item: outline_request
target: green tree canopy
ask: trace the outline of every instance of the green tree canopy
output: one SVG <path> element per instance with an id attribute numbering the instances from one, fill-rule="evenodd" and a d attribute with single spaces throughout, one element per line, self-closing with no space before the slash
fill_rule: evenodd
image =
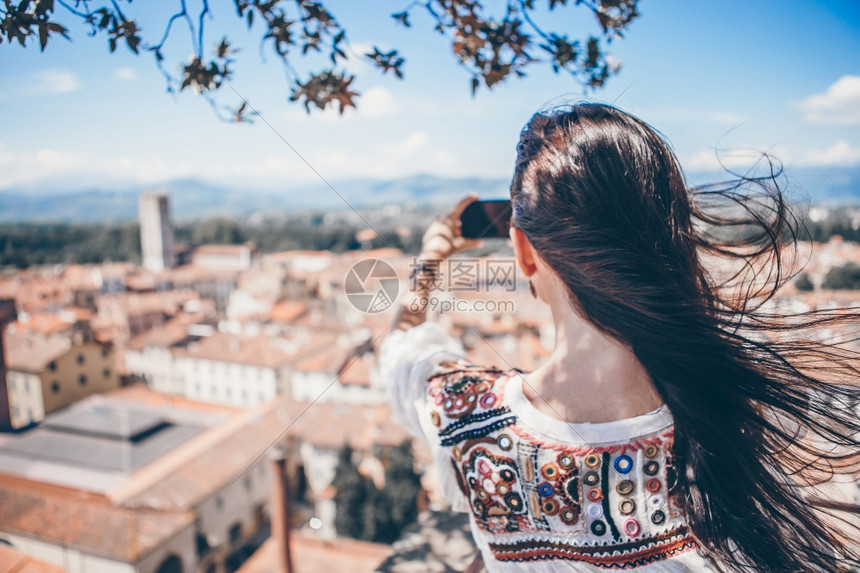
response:
<path id="1" fill-rule="evenodd" d="M 860 265 L 849 262 L 842 266 L 831 268 L 826 274 L 821 286 L 825 289 L 860 289 Z"/>
<path id="2" fill-rule="evenodd" d="M 226 218 L 212 218 L 195 225 L 191 234 L 191 240 L 194 245 L 211 244 L 240 244 L 247 241 L 247 235 L 238 222 L 232 219 Z"/>
<path id="3" fill-rule="evenodd" d="M 333 483 L 335 490 L 335 529 L 339 535 L 359 539 L 363 539 L 365 526 L 364 515 L 369 490 L 374 488 L 373 484 L 361 474 L 353 461 L 353 449 L 346 443 L 340 450 Z"/>
<path id="4" fill-rule="evenodd" d="M 802 273 L 795 279 L 795 285 L 798 290 L 803 291 L 810 291 L 814 290 L 814 285 L 811 280 L 807 273 Z"/>
<path id="5" fill-rule="evenodd" d="M 493 15 L 484 0 L 426 0 L 406 3 L 391 14 L 392 24 L 410 28 L 417 13 L 422 13 L 437 32 L 447 38 L 457 63 L 467 71 L 473 93 L 482 85 L 491 88 L 512 76 L 525 77 L 527 68 L 537 63 L 548 64 L 555 73 L 565 72 L 587 89 L 601 87 L 621 66 L 606 52 L 606 45 L 622 35 L 638 14 L 638 0 L 510 0 Z M 208 0 L 171 0 L 177 9 L 158 30 L 143 29 L 135 16 L 145 4 L 128 0 L 6 0 L 0 4 L 0 43 L 27 45 L 38 43 L 43 52 L 58 36 L 71 39 L 69 21 L 84 24 L 89 36 L 104 38 L 111 53 L 122 47 L 136 54 L 149 54 L 165 78 L 168 92 L 181 92 L 188 89 L 204 96 L 222 118 L 242 122 L 255 112 L 244 102 L 235 108 L 218 104 L 213 96 L 233 79 L 236 48 L 231 38 L 216 32 L 220 38 L 210 50 L 207 40 L 216 22 Z M 260 54 L 273 53 L 284 68 L 291 83 L 289 101 L 301 102 L 308 111 L 335 105 L 341 110 L 356 105 L 355 77 L 346 71 L 343 63 L 354 57 L 368 62 L 381 73 L 404 78 L 406 57 L 399 49 L 382 49 L 376 45 L 361 55 L 351 49 L 346 30 L 324 1 L 314 0 L 233 0 L 232 17 L 238 18 L 260 38 Z M 585 38 L 570 38 L 563 29 L 552 29 L 566 19 L 537 14 L 541 8 L 551 11 L 566 9 L 594 17 L 594 31 Z M 168 42 L 178 33 L 189 35 L 195 50 L 187 60 L 180 62 L 181 74 L 172 74 Z M 541 16 L 552 24 L 551 28 L 537 22 Z"/>

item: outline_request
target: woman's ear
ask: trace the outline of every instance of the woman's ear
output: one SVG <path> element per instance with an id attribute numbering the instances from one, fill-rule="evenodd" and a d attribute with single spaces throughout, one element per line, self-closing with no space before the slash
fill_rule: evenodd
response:
<path id="1" fill-rule="evenodd" d="M 511 227 L 510 234 L 517 262 L 519 266 L 527 277 L 532 276 L 537 271 L 536 252 L 526 235 L 519 228 Z"/>

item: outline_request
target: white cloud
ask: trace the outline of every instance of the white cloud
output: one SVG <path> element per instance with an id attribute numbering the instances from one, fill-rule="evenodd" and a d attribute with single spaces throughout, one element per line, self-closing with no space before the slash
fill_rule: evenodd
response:
<path id="1" fill-rule="evenodd" d="M 138 75 L 137 71 L 132 68 L 126 67 L 122 67 L 114 69 L 114 78 L 125 81 L 134 81 L 138 79 Z"/>
<path id="2" fill-rule="evenodd" d="M 198 162 L 176 161 L 170 158 L 158 158 L 129 155 L 109 157 L 92 153 L 43 148 L 35 152 L 20 152 L 0 143 L 0 189 L 59 184 L 68 188 L 96 185 L 101 187 L 115 185 L 153 184 L 176 178 L 197 178 L 224 183 L 238 183 L 264 188 L 276 184 L 282 186 L 284 181 L 297 182 L 317 181 L 318 177 L 304 162 L 289 151 L 240 161 L 220 161 L 212 159 Z M 376 177 L 385 179 L 421 173 L 433 173 L 453 176 L 476 174 L 474 169 L 458 160 L 454 154 L 433 142 L 425 132 L 415 131 L 399 141 L 376 145 L 335 150 L 323 148 L 301 152 L 310 164 L 329 181 L 350 177 Z"/>
<path id="3" fill-rule="evenodd" d="M 850 166 L 860 164 L 860 148 L 852 147 L 847 140 L 839 140 L 835 144 L 828 148 L 819 150 L 813 149 L 807 151 L 803 156 L 801 161 L 803 165 L 812 166 Z"/>
<path id="4" fill-rule="evenodd" d="M 806 122 L 833 125 L 853 125 L 860 124 L 860 76 L 845 75 L 834 83 L 823 93 L 815 94 L 796 104 L 796 107 L 802 111 Z"/>
<path id="5" fill-rule="evenodd" d="M 681 164 L 684 170 L 691 172 L 700 171 L 720 171 L 724 169 L 743 169 L 751 167 L 757 163 L 764 160 L 763 155 L 764 151 L 757 149 L 746 149 L 716 150 L 712 148 L 707 148 L 680 157 Z M 785 160 L 787 154 L 785 150 L 777 149 L 770 149 L 765 152 L 779 160 Z"/>
<path id="6" fill-rule="evenodd" d="M 22 88 L 22 92 L 29 95 L 61 94 L 75 91 L 81 88 L 82 84 L 77 75 L 70 71 L 59 69 L 48 69 L 33 73 L 30 77 L 25 79 Z"/>
<path id="7" fill-rule="evenodd" d="M 109 158 L 88 153 L 64 151 L 48 148 L 40 149 L 34 153 L 18 152 L 0 143 L 0 189 L 22 186 L 36 185 L 46 182 L 78 182 L 82 184 L 107 183 L 129 184 L 140 183 L 153 183 L 176 177 L 194 176 L 196 171 L 183 164 L 173 164 L 161 159 L 156 159 L 127 156 Z"/>
<path id="8" fill-rule="evenodd" d="M 474 174 L 473 166 L 461 165 L 450 151 L 434 143 L 425 132 L 417 131 L 409 134 L 400 141 L 374 146 L 370 148 L 317 152 L 310 155 L 309 162 L 328 178 L 340 178 L 358 176 L 366 176 L 386 179 L 422 173 L 446 174 L 451 176 Z"/>
<path id="9" fill-rule="evenodd" d="M 283 115 L 288 123 L 301 122 L 312 122 L 341 123 L 346 121 L 370 119 L 378 119 L 396 116 L 400 111 L 400 106 L 391 91 L 381 86 L 375 86 L 361 92 L 356 101 L 356 108 L 346 108 L 341 115 L 337 104 L 332 105 L 321 111 L 312 106 L 312 111 L 308 114 L 303 105 L 294 105 Z"/>
<path id="10" fill-rule="evenodd" d="M 399 106 L 392 93 L 387 89 L 380 86 L 376 86 L 365 91 L 361 98 L 358 112 L 363 118 L 374 119 L 393 116 L 398 114 L 400 110 Z"/>

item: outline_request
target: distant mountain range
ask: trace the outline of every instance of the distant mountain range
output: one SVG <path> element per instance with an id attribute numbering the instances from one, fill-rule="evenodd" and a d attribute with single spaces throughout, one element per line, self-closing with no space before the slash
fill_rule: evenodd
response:
<path id="1" fill-rule="evenodd" d="M 388 181 L 369 179 L 354 179 L 332 182 L 333 190 L 322 182 L 295 186 L 280 192 L 249 189 L 230 188 L 195 179 L 172 180 L 158 185 L 139 186 L 121 190 L 97 189 L 70 190 L 65 192 L 9 189 L 0 192 L 0 223 L 48 221 L 74 223 L 119 222 L 137 219 L 138 196 L 141 192 L 162 189 L 170 192 L 172 216 L 178 221 L 220 215 L 239 217 L 259 213 L 344 210 L 349 208 L 364 209 L 390 204 L 446 205 L 473 191 L 486 198 L 502 198 L 508 196 L 509 179 L 476 178 L 446 178 L 428 175 L 417 175 Z M 806 196 L 814 204 L 860 204 L 860 167 L 845 168 L 800 168 L 787 171 L 789 189 L 793 196 Z M 696 173 L 688 177 L 693 184 L 727 178 L 724 174 Z"/>

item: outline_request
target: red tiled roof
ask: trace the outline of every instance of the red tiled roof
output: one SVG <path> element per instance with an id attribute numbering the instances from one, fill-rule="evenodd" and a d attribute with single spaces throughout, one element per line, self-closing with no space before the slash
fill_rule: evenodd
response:
<path id="1" fill-rule="evenodd" d="M 7 369 L 12 370 L 37 373 L 45 369 L 50 362 L 57 359 L 68 351 L 72 347 L 71 339 L 57 336 L 51 337 L 25 332 L 16 332 L 8 327 L 3 334 L 4 340 L 4 347 Z"/>
<path id="2" fill-rule="evenodd" d="M 323 333 L 316 336 L 297 347 L 295 353 L 291 353 L 285 346 L 278 345 L 276 340 L 264 335 L 253 337 L 246 337 L 225 333 L 218 333 L 201 340 L 185 348 L 178 348 L 173 351 L 177 356 L 183 356 L 207 360 L 245 364 L 270 368 L 279 368 L 294 360 L 299 359 L 307 354 L 332 345 L 335 339 L 333 335 Z"/>
<path id="3" fill-rule="evenodd" d="M 156 326 L 131 339 L 128 344 L 129 349 L 142 350 L 148 346 L 165 347 L 169 347 L 182 340 L 188 336 L 188 327 L 194 322 L 190 316 L 180 314 L 178 317 L 173 319 L 162 325 Z"/>
<path id="4" fill-rule="evenodd" d="M 290 323 L 307 312 L 307 304 L 295 301 L 282 301 L 275 304 L 270 311 L 270 320 L 276 322 Z"/>
<path id="5" fill-rule="evenodd" d="M 43 488 L 30 489 L 18 482 L 13 482 L 0 475 L 0 529 L 12 533 L 43 540 L 51 544 L 72 547 L 87 553 L 133 564 L 153 549 L 161 545 L 194 522 L 194 514 L 184 511 L 142 511 L 114 507 L 107 501 L 87 497 L 81 498 L 74 490 L 49 492 Z"/>
<path id="6" fill-rule="evenodd" d="M 290 545 L 294 573 L 315 573 L 325 571 L 340 571 L 352 573 L 370 573 L 376 570 L 377 566 L 387 557 L 391 550 L 391 546 L 355 540 L 340 538 L 330 541 L 322 540 L 295 532 L 291 532 Z M 268 539 L 238 571 L 238 573 L 282 573 L 283 569 L 280 565 L 280 546 L 272 539 Z"/>
<path id="7" fill-rule="evenodd" d="M 63 317 L 55 313 L 40 312 L 29 315 L 25 320 L 20 317 L 14 324 L 14 328 L 20 332 L 31 332 L 40 333 L 44 335 L 52 335 L 74 326 L 74 315 L 67 316 L 73 320 L 67 320 L 67 317 Z"/>

